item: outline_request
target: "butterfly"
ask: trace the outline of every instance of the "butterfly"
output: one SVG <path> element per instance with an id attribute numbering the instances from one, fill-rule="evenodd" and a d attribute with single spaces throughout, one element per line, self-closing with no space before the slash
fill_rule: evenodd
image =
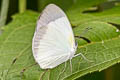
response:
<path id="1" fill-rule="evenodd" d="M 71 25 L 65 13 L 59 7 L 54 4 L 49 4 L 42 12 L 37 22 L 37 25 L 32 42 L 32 47 L 33 55 L 35 59 L 35 61 L 39 64 L 40 68 L 45 69 L 51 69 L 69 60 L 71 61 L 72 58 L 77 56 L 81 54 L 75 54 L 77 47 Z"/>

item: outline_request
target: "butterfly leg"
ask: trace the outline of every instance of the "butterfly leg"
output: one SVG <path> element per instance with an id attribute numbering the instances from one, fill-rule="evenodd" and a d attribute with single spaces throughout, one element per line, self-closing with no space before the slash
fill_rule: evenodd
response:
<path id="1" fill-rule="evenodd" d="M 64 69 L 63 68 L 62 73 L 61 71 L 57 80 L 59 80 L 60 77 L 63 72 L 64 74 L 67 64 L 67 62 L 65 62 Z"/>
<path id="2" fill-rule="evenodd" d="M 71 74 L 72 72 L 72 59 L 70 59 L 70 64 Z"/>
<path id="3" fill-rule="evenodd" d="M 21 74 L 23 74 L 26 70 L 27 69 L 35 65 L 37 65 L 37 63 L 36 63 L 34 64 L 33 64 L 27 67 L 22 69 Z"/>
<path id="4" fill-rule="evenodd" d="M 82 56 L 83 59 L 89 62 L 94 62 L 92 61 L 91 61 L 85 57 L 82 53 L 78 53 L 80 54 L 77 54 L 73 57 Z"/>
<path id="5" fill-rule="evenodd" d="M 43 80 L 43 77 L 45 74 L 49 69 L 46 69 L 41 75 L 39 80 Z"/>
<path id="6" fill-rule="evenodd" d="M 65 62 L 65 65 L 63 70 L 62 73 L 64 72 L 66 68 L 67 62 Z"/>
<path id="7" fill-rule="evenodd" d="M 26 76 L 24 74 L 25 71 L 35 65 L 37 65 L 37 63 L 30 65 L 22 69 L 22 71 L 20 73 L 21 77 L 22 77 Z"/>

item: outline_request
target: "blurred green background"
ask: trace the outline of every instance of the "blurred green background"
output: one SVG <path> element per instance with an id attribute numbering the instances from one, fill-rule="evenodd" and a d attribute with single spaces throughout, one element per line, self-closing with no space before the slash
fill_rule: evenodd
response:
<path id="1" fill-rule="evenodd" d="M 64 11 L 67 11 L 71 5 L 75 3 L 76 0 L 0 0 L 0 27 L 8 24 L 12 20 L 11 16 L 17 13 L 23 13 L 27 10 L 32 10 L 40 13 L 46 5 L 50 3 L 54 3 L 61 7 Z M 120 64 L 117 64 L 103 71 L 91 73 L 76 80 L 120 80 Z M 105 2 L 104 4 L 103 2 L 103 4 L 99 6 L 101 11 L 105 9 L 111 8 L 114 7 L 114 2 L 115 0 L 113 2 L 107 3 L 107 0 Z M 94 2 L 94 0 L 89 0 L 92 1 Z M 86 3 L 88 3 L 87 1 Z M 91 11 L 90 13 L 92 13 Z M 109 1 L 111 0 L 108 0 Z"/>

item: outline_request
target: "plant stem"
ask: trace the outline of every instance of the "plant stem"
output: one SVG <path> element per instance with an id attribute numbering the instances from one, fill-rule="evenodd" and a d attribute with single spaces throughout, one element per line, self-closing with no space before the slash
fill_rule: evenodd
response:
<path id="1" fill-rule="evenodd" d="M 108 68 L 110 69 L 105 70 L 105 80 L 113 80 L 113 68 Z"/>
<path id="2" fill-rule="evenodd" d="M 1 10 L 0 17 L 0 27 L 5 25 L 7 17 L 8 10 L 9 4 L 9 0 L 2 0 Z"/>
<path id="3" fill-rule="evenodd" d="M 38 4 L 38 11 L 41 11 L 41 0 L 37 0 L 38 2 L 37 6 Z"/>
<path id="4" fill-rule="evenodd" d="M 19 13 L 23 13 L 26 9 L 26 0 L 19 0 Z"/>

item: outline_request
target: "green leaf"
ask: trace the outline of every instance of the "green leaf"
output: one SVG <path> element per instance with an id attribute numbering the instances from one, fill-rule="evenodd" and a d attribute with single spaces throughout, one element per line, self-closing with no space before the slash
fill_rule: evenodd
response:
<path id="1" fill-rule="evenodd" d="M 37 1 L 39 2 L 38 5 L 39 11 L 42 11 L 46 5 L 50 4 L 51 3 L 55 4 L 59 6 L 64 10 L 66 10 L 71 7 L 71 5 L 75 4 L 74 3 L 74 0 L 45 0 L 47 1 L 43 0 L 39 0 L 41 1 Z"/>
<path id="2" fill-rule="evenodd" d="M 117 8 L 119 8 L 119 6 L 110 9 L 102 12 L 91 13 L 87 13 L 85 14 L 81 12 L 87 9 L 93 5 L 102 3 L 96 0 L 96 2 L 84 3 L 84 1 L 79 2 L 79 1 L 75 4 L 67 11 L 66 12 L 69 17 L 72 24 L 75 25 L 74 30 L 73 28 L 75 36 L 81 36 L 87 39 L 86 40 L 82 38 L 75 38 L 78 43 L 78 48 L 76 54 L 78 53 L 82 53 L 88 59 L 93 62 L 90 62 L 86 61 L 80 56 L 78 56 L 72 59 L 72 73 L 70 70 L 70 64 L 68 60 L 67 63 L 67 67 L 66 67 L 64 72 L 62 73 L 64 69 L 65 63 L 62 64 L 50 70 L 43 70 L 38 66 L 40 65 L 34 65 L 35 61 L 32 54 L 32 47 L 31 49 L 32 42 L 32 38 L 35 30 L 37 18 L 38 18 L 39 14 L 35 12 L 31 11 L 27 11 L 24 13 L 13 16 L 13 20 L 11 23 L 4 27 L 4 31 L 2 35 L 0 37 L 0 79 L 3 80 L 41 80 L 39 79 L 45 80 L 49 79 L 50 80 L 58 80 L 56 79 L 65 80 L 70 80 L 78 78 L 88 73 L 91 73 L 95 71 L 100 71 L 105 69 L 119 62 L 120 62 L 120 53 L 119 55 L 120 49 L 120 33 L 117 28 L 113 25 L 109 24 L 108 22 L 114 23 L 118 23 L 120 18 L 119 12 Z M 86 32 L 83 32 L 87 29 L 85 28 L 92 28 Z M 115 15 L 114 10 L 118 11 L 117 12 L 117 15 Z M 77 4 L 82 4 L 80 9 L 80 5 Z M 88 44 L 88 40 L 87 42 L 88 39 L 90 41 Z M 24 72 L 22 70 L 26 69 Z M 118 17 L 118 19 L 115 18 Z M 85 0 L 88 1 L 90 0 Z"/>
<path id="3" fill-rule="evenodd" d="M 104 4 L 102 3 L 106 1 L 104 0 L 94 0 L 96 1 L 84 0 L 85 1 L 81 0 L 77 0 L 76 4 L 75 4 L 67 11 L 68 17 L 69 17 L 72 24 L 76 26 L 77 25 L 91 21 L 97 21 L 95 20 L 105 22 L 110 22 L 118 24 L 120 23 L 119 17 L 120 19 L 120 12 L 119 8 L 120 10 L 120 5 L 118 5 L 114 6 L 114 7 L 100 12 L 96 10 L 98 9 L 95 8 L 99 8 L 96 6 L 99 5 Z M 114 3 L 117 4 L 117 3 L 119 4 L 119 2 Z M 85 13 L 84 13 L 85 11 L 89 11 Z M 96 7 L 93 7 L 94 6 Z"/>

